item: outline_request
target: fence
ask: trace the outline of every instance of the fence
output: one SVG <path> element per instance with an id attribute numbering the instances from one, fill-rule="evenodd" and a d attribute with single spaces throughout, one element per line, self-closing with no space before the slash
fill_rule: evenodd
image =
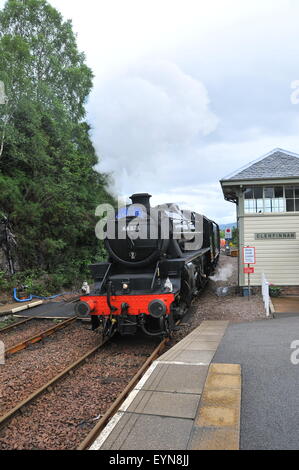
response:
<path id="1" fill-rule="evenodd" d="M 266 316 L 268 317 L 270 313 L 270 302 L 269 287 L 269 283 L 266 278 L 264 272 L 262 275 L 262 293 L 264 305 L 265 306 Z"/>

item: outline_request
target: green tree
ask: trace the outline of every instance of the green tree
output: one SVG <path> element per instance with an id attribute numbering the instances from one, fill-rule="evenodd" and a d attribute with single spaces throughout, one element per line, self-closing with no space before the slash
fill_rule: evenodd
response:
<path id="1" fill-rule="evenodd" d="M 232 232 L 232 242 L 234 246 L 238 247 L 239 243 L 239 232 L 237 227 L 233 227 Z"/>
<path id="2" fill-rule="evenodd" d="M 97 205 L 104 202 L 114 202 L 106 189 L 107 177 L 93 169 L 98 160 L 89 135 L 90 127 L 85 121 L 85 103 L 92 87 L 92 73 L 85 63 L 85 56 L 78 51 L 75 38 L 70 21 L 63 21 L 61 14 L 44 0 L 8 0 L 0 15 L 0 80 L 4 82 L 7 100 L 5 105 L 0 106 L 1 131 L 0 136 L 0 209 L 9 219 L 17 240 L 18 259 L 22 269 L 42 268 L 50 272 L 63 272 L 70 280 L 77 274 L 84 272 L 88 263 L 101 253 L 101 247 L 94 233 L 95 221 L 94 212 Z"/>

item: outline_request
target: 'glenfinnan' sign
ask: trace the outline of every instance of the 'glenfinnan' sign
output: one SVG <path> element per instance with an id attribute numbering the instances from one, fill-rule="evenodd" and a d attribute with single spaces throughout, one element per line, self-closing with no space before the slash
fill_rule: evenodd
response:
<path id="1" fill-rule="evenodd" d="M 296 239 L 296 232 L 269 232 L 267 233 L 255 233 L 255 238 L 256 240 L 281 239 Z"/>

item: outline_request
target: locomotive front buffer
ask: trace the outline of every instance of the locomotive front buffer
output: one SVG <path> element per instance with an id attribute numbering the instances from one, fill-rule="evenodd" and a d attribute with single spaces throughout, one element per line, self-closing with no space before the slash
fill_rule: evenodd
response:
<path id="1" fill-rule="evenodd" d="M 151 273 L 114 274 L 109 275 L 113 270 L 111 263 L 98 263 L 90 266 L 95 282 L 95 289 L 88 295 L 82 296 L 76 307 L 76 313 L 82 316 L 90 315 L 93 329 L 97 329 L 102 324 L 105 335 L 111 335 L 115 329 L 122 335 L 135 335 L 139 327 L 146 334 L 152 336 L 168 336 L 173 329 L 175 320 L 180 317 L 179 300 L 179 293 L 181 289 L 181 271 L 184 264 L 184 260 L 168 260 L 157 264 L 155 271 Z"/>

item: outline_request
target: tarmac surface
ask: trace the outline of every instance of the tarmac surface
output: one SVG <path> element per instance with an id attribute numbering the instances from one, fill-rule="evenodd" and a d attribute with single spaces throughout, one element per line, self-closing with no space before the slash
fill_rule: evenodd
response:
<path id="1" fill-rule="evenodd" d="M 32 302 L 20 303 L 15 302 L 13 303 L 9 303 L 4 305 L 0 304 L 0 317 L 10 315 L 16 312 L 26 309 L 28 309 L 37 305 L 42 304 L 42 301 L 30 301 Z"/>
<path id="2" fill-rule="evenodd" d="M 63 318 L 67 319 L 75 315 L 74 307 L 76 303 L 68 301 L 52 301 L 43 303 L 42 301 L 35 301 L 31 302 L 19 303 L 12 304 L 8 304 L 0 309 L 0 315 L 5 316 L 6 315 L 13 314 L 17 316 L 25 318 L 35 316 L 42 318 Z"/>
<path id="3" fill-rule="evenodd" d="M 291 361 L 291 354 L 297 355 L 295 349 L 299 350 L 299 317 L 286 318 L 229 325 L 214 357 L 212 362 L 223 363 L 240 363 L 242 368 L 242 391 L 240 448 L 255 450 L 290 450 L 299 448 L 298 426 L 299 420 L 299 365 L 293 365 Z M 298 340 L 296 348 L 291 350 L 291 342 Z"/>
<path id="4" fill-rule="evenodd" d="M 21 314 L 25 316 L 37 316 L 45 318 L 68 318 L 75 315 L 74 308 L 74 303 L 62 301 L 57 302 L 48 302 L 36 307 L 33 309 L 23 311 Z"/>

